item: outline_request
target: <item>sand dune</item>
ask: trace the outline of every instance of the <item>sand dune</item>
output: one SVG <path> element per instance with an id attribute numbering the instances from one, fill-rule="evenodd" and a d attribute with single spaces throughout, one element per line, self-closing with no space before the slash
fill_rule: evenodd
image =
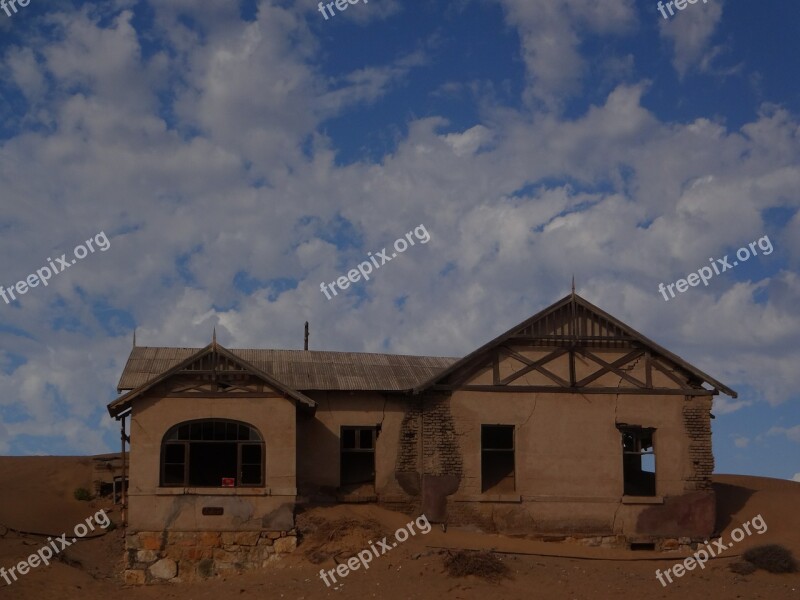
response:
<path id="1" fill-rule="evenodd" d="M 191 600 L 217 600 L 222 597 L 307 599 L 333 597 L 343 593 L 361 598 L 570 598 L 660 598 L 679 597 L 683 600 L 718 598 L 800 598 L 800 574 L 774 575 L 759 571 L 746 577 L 729 572 L 727 566 L 745 547 L 765 543 L 781 543 L 800 557 L 800 483 L 758 477 L 722 475 L 714 477 L 718 498 L 718 525 L 723 541 L 730 540 L 731 531 L 760 513 L 769 529 L 762 535 L 752 534 L 701 571 L 690 572 L 664 589 L 653 576 L 656 568 L 666 569 L 680 560 L 680 553 L 672 555 L 589 548 L 572 544 L 535 541 L 450 528 L 446 533 L 435 525 L 429 534 L 415 536 L 375 561 L 369 570 L 353 572 L 337 587 L 326 587 L 318 575 L 320 568 L 332 569 L 336 564 L 329 554 L 351 551 L 375 532 L 351 532 L 324 546 L 325 552 L 309 560 L 311 550 L 320 550 L 311 531 L 295 553 L 266 571 L 202 583 L 131 588 L 119 583 L 123 552 L 122 530 L 117 530 L 93 539 L 83 539 L 63 552 L 64 561 L 37 568 L 8 587 L 0 578 L 0 599 L 73 599 L 98 600 L 113 597 L 137 599 L 173 598 Z M 0 457 L 0 566 L 8 568 L 37 550 L 51 536 L 67 532 L 101 508 L 118 521 L 119 515 L 110 503 L 99 500 L 81 503 L 72 496 L 76 487 L 91 489 L 91 457 Z M 512 571 L 512 578 L 493 584 L 473 577 L 458 579 L 448 577 L 443 570 L 441 548 L 495 549 Z M 369 504 L 311 508 L 298 518 L 298 522 L 370 522 L 381 531 L 392 532 L 409 521 L 408 517 Z M 45 534 L 32 536 L 5 529 Z"/>

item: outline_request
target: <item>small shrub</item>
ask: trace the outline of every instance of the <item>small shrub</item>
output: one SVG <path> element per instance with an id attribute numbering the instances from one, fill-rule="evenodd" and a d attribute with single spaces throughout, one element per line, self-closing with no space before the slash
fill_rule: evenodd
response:
<path id="1" fill-rule="evenodd" d="M 197 568 L 198 572 L 202 577 L 207 578 L 213 576 L 213 560 L 209 559 L 204 559 L 199 562 Z"/>
<path id="2" fill-rule="evenodd" d="M 500 579 L 509 577 L 509 568 L 495 555 L 489 552 L 464 551 L 460 550 L 449 554 L 444 561 L 445 570 L 450 577 L 462 577 L 473 575 L 496 583 Z"/>
<path id="3" fill-rule="evenodd" d="M 74 490 L 74 496 L 76 500 L 83 501 L 88 501 L 92 499 L 90 492 L 86 489 L 81 487 Z"/>
<path id="4" fill-rule="evenodd" d="M 743 553 L 742 558 L 752 564 L 756 567 L 772 573 L 791 573 L 797 571 L 797 564 L 790 551 L 782 546 L 775 544 L 769 544 L 750 548 Z"/>
<path id="5" fill-rule="evenodd" d="M 748 575 L 752 573 L 757 570 L 756 566 L 749 562 L 743 561 L 737 561 L 729 564 L 729 569 L 733 572 L 742 575 Z"/>

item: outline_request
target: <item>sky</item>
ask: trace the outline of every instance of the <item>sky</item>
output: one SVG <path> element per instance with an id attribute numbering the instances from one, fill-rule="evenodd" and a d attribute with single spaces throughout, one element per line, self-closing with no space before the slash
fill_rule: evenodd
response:
<path id="1" fill-rule="evenodd" d="M 0 13 L 0 284 L 17 295 L 0 300 L 0 454 L 88 454 L 118 450 L 119 429 L 106 411 L 134 340 L 141 346 L 206 346 L 215 327 L 219 341 L 228 348 L 303 348 L 303 322 L 310 321 L 310 349 L 462 356 L 569 293 L 573 275 L 578 293 L 739 393 L 715 398 L 713 429 L 716 471 L 800 480 L 800 82 L 800 5 L 794 0 L 706 0 L 678 8 L 644 0 L 362 0 L 341 10 L 307 1 L 199 0 L 77 2 L 32 0 Z M 354 284 L 340 278 L 400 239 L 416 242 Z M 713 265 L 721 272 L 689 286 L 678 281 Z M 336 296 L 320 284 L 340 281 Z"/>

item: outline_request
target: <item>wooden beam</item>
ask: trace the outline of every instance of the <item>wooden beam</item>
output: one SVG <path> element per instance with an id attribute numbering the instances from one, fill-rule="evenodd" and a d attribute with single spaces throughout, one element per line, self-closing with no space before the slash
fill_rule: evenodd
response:
<path id="1" fill-rule="evenodd" d="M 586 387 L 582 388 L 572 387 L 544 386 L 518 386 L 508 385 L 504 386 L 484 385 L 468 385 L 464 386 L 442 385 L 434 385 L 431 389 L 444 392 L 465 391 L 514 393 L 570 393 L 578 395 L 593 394 L 638 394 L 643 396 L 662 395 L 697 396 L 714 396 L 718 390 L 694 389 L 679 390 L 670 388 L 613 388 L 606 387 L 598 388 Z"/>
<path id="2" fill-rule="evenodd" d="M 576 387 L 576 376 L 575 353 L 575 347 L 574 345 L 570 347 L 569 354 L 569 367 L 570 387 Z"/>
<path id="3" fill-rule="evenodd" d="M 532 361 L 523 355 L 506 346 L 501 346 L 500 351 L 504 352 L 511 357 L 527 365 L 526 367 L 508 377 L 499 383 L 502 385 L 514 380 L 532 370 L 536 370 L 555 382 L 564 387 L 569 387 L 569 383 L 548 370 L 544 369 L 541 365 L 554 359 L 568 352 L 569 348 L 562 348 L 536 361 Z"/>
<path id="4" fill-rule="evenodd" d="M 617 368 L 641 356 L 644 352 L 641 350 L 635 350 L 611 363 L 606 362 L 585 349 L 580 349 L 581 354 L 599 364 L 604 368 L 576 383 L 576 387 L 582 387 L 609 372 L 612 372 L 627 380 L 638 388 L 647 388 L 646 384 L 637 380 Z"/>
<path id="5" fill-rule="evenodd" d="M 631 336 L 621 335 L 577 335 L 573 336 L 569 335 L 555 335 L 550 334 L 536 336 L 524 335 L 510 336 L 505 343 L 520 343 L 546 341 L 573 341 L 573 339 L 578 342 L 593 341 L 606 341 L 610 340 L 617 341 L 627 341 L 632 342 L 637 340 Z"/>
<path id="6" fill-rule="evenodd" d="M 215 374 L 224 375 L 254 375 L 250 372 L 245 370 L 220 370 L 216 371 L 209 369 L 184 369 L 174 373 L 177 375 L 211 375 Z"/>
<path id="7" fill-rule="evenodd" d="M 666 366 L 661 364 L 657 357 L 652 360 L 652 364 L 656 369 L 664 374 L 678 385 L 682 389 L 693 389 L 686 387 L 686 382 L 682 380 L 669 370 Z"/>
<path id="8" fill-rule="evenodd" d="M 199 391 L 195 393 L 188 393 L 184 392 L 176 393 L 166 393 L 163 397 L 180 398 L 261 398 L 280 398 L 285 396 L 273 393 L 245 392 L 232 392 L 206 391 Z"/>

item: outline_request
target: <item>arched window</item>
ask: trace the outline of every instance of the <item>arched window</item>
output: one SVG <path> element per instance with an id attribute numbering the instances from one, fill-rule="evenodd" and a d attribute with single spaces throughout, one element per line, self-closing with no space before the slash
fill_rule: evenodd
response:
<path id="1" fill-rule="evenodd" d="M 205 487 L 264 486 L 264 441 L 258 430 L 252 426 L 239 421 L 215 419 L 189 421 L 177 424 L 168 430 L 163 439 L 161 457 L 161 487 Z"/>

